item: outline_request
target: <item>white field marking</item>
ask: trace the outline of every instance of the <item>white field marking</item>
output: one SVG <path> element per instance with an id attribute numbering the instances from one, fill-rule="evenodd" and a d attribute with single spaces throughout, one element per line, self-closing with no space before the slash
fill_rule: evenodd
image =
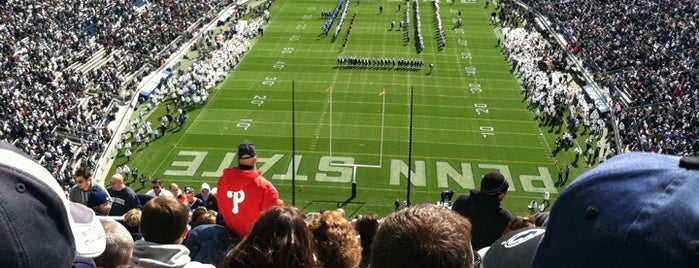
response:
<path id="1" fill-rule="evenodd" d="M 384 138 L 385 122 L 385 106 L 386 94 L 381 94 L 382 100 L 381 120 L 380 131 L 381 129 L 380 137 L 379 160 L 379 165 L 352 164 L 353 168 L 353 178 L 355 169 L 356 171 L 356 166 L 378 167 L 382 167 L 383 151 Z M 333 112 L 333 90 L 331 89 L 329 93 L 329 130 L 329 157 L 333 157 L 333 146 L 332 148 L 333 140 Z M 341 124 L 344 126 L 347 124 Z"/>

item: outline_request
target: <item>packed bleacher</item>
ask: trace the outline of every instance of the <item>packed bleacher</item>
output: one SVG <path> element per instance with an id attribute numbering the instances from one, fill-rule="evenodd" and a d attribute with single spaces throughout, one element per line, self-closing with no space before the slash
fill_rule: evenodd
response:
<path id="1" fill-rule="evenodd" d="M 113 101 L 128 101 L 137 88 L 139 79 L 154 67 L 158 67 L 202 26 L 235 1 L 84 1 L 67 0 L 59 2 L 11 1 L 3 4 L 0 11 L 3 17 L 0 27 L 0 75 L 2 108 L 0 112 L 0 139 L 7 141 L 24 150 L 50 170 L 63 184 L 71 184 L 72 167 L 77 162 L 84 166 L 93 167 L 95 161 L 102 153 L 111 137 L 111 131 L 106 126 L 114 117 Z"/>
<path id="2" fill-rule="evenodd" d="M 617 111 L 620 140 L 623 149 L 634 151 L 648 151 L 679 155 L 696 155 L 699 150 L 698 124 L 696 120 L 697 85 L 699 85 L 699 30 L 696 22 L 699 21 L 699 6 L 692 0 L 666 2 L 647 0 L 625 1 L 542 1 L 524 0 L 532 9 L 546 17 L 568 42 L 568 50 L 580 58 L 595 75 L 595 80 L 621 104 Z"/>

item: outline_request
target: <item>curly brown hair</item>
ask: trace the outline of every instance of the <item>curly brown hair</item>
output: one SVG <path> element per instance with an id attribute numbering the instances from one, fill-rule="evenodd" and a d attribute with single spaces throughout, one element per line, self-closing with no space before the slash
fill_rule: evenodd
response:
<path id="1" fill-rule="evenodd" d="M 345 219 L 339 211 L 326 211 L 310 221 L 309 225 L 315 241 L 317 254 L 318 259 L 325 268 L 352 268 L 357 267 L 361 259 L 361 247 L 355 230 L 351 223 Z"/>

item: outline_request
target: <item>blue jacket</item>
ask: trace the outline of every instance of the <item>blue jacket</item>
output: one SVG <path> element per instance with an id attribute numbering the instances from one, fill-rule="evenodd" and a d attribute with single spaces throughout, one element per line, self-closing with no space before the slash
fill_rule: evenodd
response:
<path id="1" fill-rule="evenodd" d="M 224 226 L 216 224 L 205 224 L 194 227 L 190 230 L 184 243 L 184 244 L 190 251 L 189 255 L 193 261 L 217 265 L 223 260 L 227 252 L 235 246 L 240 240 L 240 239 L 231 232 Z"/>

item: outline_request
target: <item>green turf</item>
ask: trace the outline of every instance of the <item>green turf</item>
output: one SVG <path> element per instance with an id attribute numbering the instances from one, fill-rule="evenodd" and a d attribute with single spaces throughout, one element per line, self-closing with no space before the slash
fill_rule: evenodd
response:
<path id="1" fill-rule="evenodd" d="M 384 216 L 393 211 L 393 200 L 406 200 L 410 133 L 411 90 L 413 95 L 412 136 L 413 183 L 410 190 L 412 204 L 435 203 L 444 189 L 456 190 L 457 195 L 478 186 L 481 175 L 497 169 L 513 180 L 511 190 L 503 205 L 518 215 L 528 214 L 527 205 L 532 198 L 541 201 L 543 191 L 550 191 L 554 200 L 561 188 L 553 187 L 557 170 L 553 163 L 558 158 L 562 167 L 572 161 L 572 149 L 552 157 L 553 138 L 561 132 L 540 127 L 523 101 L 517 81 L 496 44 L 496 34 L 487 21 L 493 8 L 484 9 L 482 3 L 442 3 L 442 17 L 448 38 L 446 47 L 439 50 L 434 9 L 431 1 L 419 1 L 425 48 L 420 54 L 415 47 L 414 10 L 411 1 L 411 41 L 405 44 L 402 31 L 397 29 L 406 7 L 402 1 L 352 1 L 346 20 L 337 41 L 331 39 L 339 18 L 335 20 L 328 37 L 320 35 L 324 19 L 320 17 L 321 11 L 334 9 L 335 1 L 276 0 L 271 8 L 271 20 L 261 37 L 223 84 L 212 91 L 210 100 L 204 107 L 190 111 L 186 126 L 152 142 L 150 147 L 136 152 L 128 164 L 152 176 L 198 189 L 202 181 L 215 185 L 222 168 L 233 165 L 235 146 L 246 139 L 254 142 L 258 149 L 258 166 L 275 185 L 287 204 L 292 204 L 292 192 L 295 192 L 295 205 L 308 212 L 343 207 L 350 215 L 372 213 Z M 417 71 L 386 69 L 338 69 L 335 62 L 338 56 L 417 58 L 436 65 L 433 73 L 426 67 Z M 293 139 L 298 168 L 296 188 L 292 189 L 290 169 Z M 356 17 L 346 48 L 341 45 L 353 13 Z M 356 166 L 357 197 L 350 198 L 353 166 Z M 165 108 L 159 106 L 149 119 L 158 125 Z M 465 25 L 459 29 L 452 28 L 459 9 Z M 573 178 L 584 170 L 575 166 L 570 174 Z M 295 114 L 292 116 L 292 87 L 295 93 Z M 127 161 L 121 156 L 115 160 L 115 166 Z M 140 192 L 146 191 L 136 182 L 132 187 Z M 396 21 L 396 28 L 390 30 L 390 21 Z M 383 14 L 378 14 L 379 4 L 384 6 Z"/>

